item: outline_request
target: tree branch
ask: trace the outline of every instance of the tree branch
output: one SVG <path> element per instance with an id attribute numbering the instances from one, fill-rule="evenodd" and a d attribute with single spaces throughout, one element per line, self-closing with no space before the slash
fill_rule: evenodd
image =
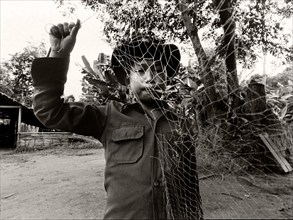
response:
<path id="1" fill-rule="evenodd" d="M 227 70 L 227 74 L 228 90 L 229 94 L 232 94 L 233 98 L 233 101 L 232 108 L 237 107 L 239 103 L 239 95 L 237 95 L 239 88 L 239 82 L 237 74 L 236 54 L 235 47 L 235 30 L 236 26 L 234 18 L 232 5 L 231 0 L 214 0 L 214 5 L 215 3 L 216 8 L 219 12 L 220 20 L 224 30 L 223 43 L 224 47 L 223 48 L 226 52 L 226 57 L 225 62 Z"/>
<path id="2" fill-rule="evenodd" d="M 207 64 L 208 64 L 208 58 L 202 46 L 198 33 L 198 29 L 191 20 L 190 16 L 188 15 L 189 11 L 189 9 L 186 4 L 187 4 L 185 0 L 180 2 L 178 1 L 177 5 L 179 10 L 181 13 L 182 19 L 192 43 L 200 65 L 201 69 L 200 77 L 204 85 L 210 102 L 213 102 L 217 100 L 217 96 L 214 85 L 215 85 L 215 80 L 210 68 Z"/>

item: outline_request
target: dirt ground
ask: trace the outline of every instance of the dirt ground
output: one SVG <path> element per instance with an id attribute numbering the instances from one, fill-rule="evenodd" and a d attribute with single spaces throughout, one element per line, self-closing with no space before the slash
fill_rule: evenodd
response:
<path id="1" fill-rule="evenodd" d="M 37 219 L 102 219 L 104 210 L 106 197 L 103 186 L 103 170 L 105 162 L 102 149 L 71 149 L 59 148 L 25 153 L 14 153 L 10 151 L 0 151 L 1 167 L 1 219 L 26 219 L 30 220 Z M 201 194 L 203 202 L 204 215 L 206 219 L 293 219 L 293 174 L 282 175 L 270 174 L 237 176 L 233 175 L 209 175 L 199 173 Z"/>

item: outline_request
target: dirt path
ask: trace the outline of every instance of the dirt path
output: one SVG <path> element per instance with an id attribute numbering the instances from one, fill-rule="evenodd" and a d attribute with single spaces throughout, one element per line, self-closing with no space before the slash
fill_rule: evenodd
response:
<path id="1" fill-rule="evenodd" d="M 1 219 L 15 219 L 19 220 L 24 219 L 101 219 L 103 216 L 106 198 L 103 186 L 103 168 L 105 163 L 102 149 L 63 149 L 58 149 L 19 154 L 12 154 L 8 152 L 1 152 Z M 213 175 L 200 181 L 205 218 L 239 219 L 243 218 L 280 219 L 293 219 L 293 203 L 292 199 L 293 191 L 293 174 L 287 175 L 250 175 L 238 177 L 230 175 Z"/>

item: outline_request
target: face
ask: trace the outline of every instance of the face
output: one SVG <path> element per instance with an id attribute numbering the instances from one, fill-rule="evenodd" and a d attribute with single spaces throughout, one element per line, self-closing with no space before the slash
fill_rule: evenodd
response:
<path id="1" fill-rule="evenodd" d="M 68 100 L 68 102 L 74 102 L 74 99 L 70 97 Z"/>
<path id="2" fill-rule="evenodd" d="M 155 99 L 160 99 L 161 93 L 166 89 L 166 85 L 167 75 L 165 68 L 159 60 L 155 61 L 150 58 L 145 58 L 138 62 L 135 63 L 130 71 L 130 88 L 134 93 L 136 97 L 142 102 L 147 103 L 152 101 Z"/>

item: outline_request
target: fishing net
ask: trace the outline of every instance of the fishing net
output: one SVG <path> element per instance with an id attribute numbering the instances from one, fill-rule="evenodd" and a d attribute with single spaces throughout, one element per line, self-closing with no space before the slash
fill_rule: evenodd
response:
<path id="1" fill-rule="evenodd" d="M 281 87 L 275 86 L 267 80 L 265 75 L 258 75 L 246 80 L 240 85 L 236 65 L 231 65 L 236 50 L 241 55 L 245 48 L 240 44 L 235 43 L 235 30 L 234 15 L 232 11 L 223 24 L 224 35 L 229 36 L 223 40 L 224 46 L 218 48 L 210 57 L 196 46 L 189 46 L 201 51 L 191 57 L 187 65 L 182 64 L 181 48 L 169 43 L 152 32 L 133 27 L 134 33 L 126 36 L 122 43 L 117 45 L 112 57 L 112 66 L 108 65 L 103 66 L 102 77 L 95 76 L 95 80 L 87 78 L 88 82 L 96 85 L 97 91 L 97 97 L 101 95 L 101 87 L 108 89 L 107 96 L 103 96 L 105 102 L 112 99 L 124 102 L 132 102 L 137 101 L 127 86 L 130 72 L 137 71 L 137 80 L 142 79 L 139 70 L 157 72 L 161 82 L 167 84 L 166 88 L 159 85 L 147 88 L 148 93 L 157 103 L 161 111 L 167 118 L 170 112 L 177 117 L 168 120 L 171 128 L 168 134 L 157 134 L 156 139 L 158 143 L 158 158 L 163 174 L 163 183 L 165 187 L 167 212 L 170 219 L 202 219 L 202 209 L 214 211 L 205 215 L 209 218 L 262 218 L 270 217 L 271 213 L 257 209 L 259 200 L 253 198 L 262 195 L 263 191 L 259 190 L 257 195 L 250 193 L 249 187 L 260 188 L 257 181 L 262 178 L 269 182 L 279 181 L 279 173 L 291 171 L 293 140 L 292 120 L 293 116 L 292 99 L 292 72 L 282 86 L 284 96 L 280 95 Z M 179 6 L 183 20 L 196 11 L 194 4 Z M 233 173 L 241 174 L 241 177 L 230 177 L 229 181 L 225 181 L 225 177 Z M 214 194 L 214 200 L 205 200 L 206 193 Z M 136 24 L 146 24 L 147 20 L 140 19 Z M 161 76 L 161 72 L 167 72 L 168 78 Z M 142 63 L 142 57 L 152 62 Z M 287 208 L 291 205 L 284 201 L 284 207 Z M 224 1 L 217 6 L 219 11 Z M 204 194 L 200 193 L 201 188 L 205 189 Z M 292 183 L 288 176 L 287 183 Z M 230 216 L 224 214 L 225 209 Z M 268 184 L 266 190 L 272 186 Z"/>

